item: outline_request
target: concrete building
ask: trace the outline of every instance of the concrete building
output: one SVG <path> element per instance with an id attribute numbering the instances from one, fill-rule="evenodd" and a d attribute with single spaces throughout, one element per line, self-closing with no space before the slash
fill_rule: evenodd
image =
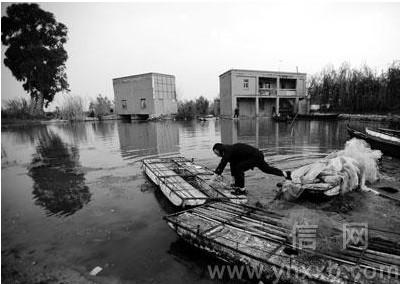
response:
<path id="1" fill-rule="evenodd" d="M 221 116 L 232 117 L 234 113 L 235 108 L 239 108 L 240 116 L 244 116 L 253 117 L 258 116 L 271 117 L 274 110 L 278 113 L 289 109 L 293 112 L 308 113 L 308 107 L 309 103 L 306 97 L 306 73 L 300 73 L 283 72 L 267 71 L 242 70 L 232 69 L 220 75 L 220 89 L 221 111 Z"/>
<path id="2" fill-rule="evenodd" d="M 177 106 L 175 82 L 175 77 L 171 75 L 156 73 L 145 73 L 147 74 L 142 74 L 118 78 L 113 79 L 113 83 L 115 103 L 115 113 L 121 116 L 141 118 L 156 117 L 167 115 L 176 114 L 177 112 Z"/>

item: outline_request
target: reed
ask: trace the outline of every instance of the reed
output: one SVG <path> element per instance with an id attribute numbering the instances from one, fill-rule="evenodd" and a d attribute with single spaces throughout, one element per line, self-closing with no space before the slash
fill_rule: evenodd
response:
<path id="1" fill-rule="evenodd" d="M 85 115 L 82 98 L 78 96 L 67 96 L 64 101 L 60 109 L 61 117 L 63 119 L 71 121 L 76 121 L 83 120 L 85 119 Z"/>
<path id="2" fill-rule="evenodd" d="M 31 114 L 30 113 L 30 103 L 24 98 L 16 98 L 12 99 L 9 99 L 2 108 L 1 111 L 1 117 L 4 119 L 29 119 L 33 118 Z"/>
<path id="3" fill-rule="evenodd" d="M 400 112 L 400 62 L 395 62 L 385 71 L 378 73 L 366 65 L 359 68 L 351 68 L 348 63 L 343 63 L 337 70 L 332 66 L 328 66 L 321 72 L 312 76 L 309 81 L 308 91 L 311 97 L 312 103 L 324 105 L 329 104 L 331 109 L 335 111 L 355 113 L 371 113 Z"/>

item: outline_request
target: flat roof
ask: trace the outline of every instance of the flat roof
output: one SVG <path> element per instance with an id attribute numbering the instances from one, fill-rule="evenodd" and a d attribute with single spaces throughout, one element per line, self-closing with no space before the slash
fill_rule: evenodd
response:
<path id="1" fill-rule="evenodd" d="M 233 72 L 238 72 L 257 73 L 270 73 L 278 75 L 280 74 L 283 75 L 301 75 L 306 76 L 307 74 L 308 73 L 293 72 L 277 71 L 259 70 L 240 69 L 231 69 L 225 72 L 218 76 L 220 77 L 228 73 Z"/>
<path id="2" fill-rule="evenodd" d="M 127 76 L 115 78 L 113 78 L 113 80 L 124 79 L 139 77 L 143 77 L 157 75 L 172 77 L 176 78 L 175 77 L 174 75 L 160 73 L 154 72 L 151 72 L 147 73 L 139 74 Z"/>

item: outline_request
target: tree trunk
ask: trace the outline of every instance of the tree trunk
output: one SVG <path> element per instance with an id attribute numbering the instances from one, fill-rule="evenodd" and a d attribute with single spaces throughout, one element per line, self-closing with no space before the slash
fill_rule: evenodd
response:
<path id="1" fill-rule="evenodd" d="M 44 113 L 43 107 L 44 105 L 44 97 L 43 93 L 40 92 L 38 95 L 37 100 L 36 109 L 36 113 L 39 115 L 43 115 Z"/>
<path id="2" fill-rule="evenodd" d="M 34 114 L 36 107 L 37 102 L 35 97 L 32 94 L 31 97 L 29 109 L 29 113 L 32 115 L 34 115 Z"/>
<path id="3" fill-rule="evenodd" d="M 32 115 L 37 116 L 43 115 L 44 113 L 43 109 L 44 101 L 44 96 L 42 93 L 38 93 L 37 96 L 32 96 L 31 99 L 30 110 Z"/>

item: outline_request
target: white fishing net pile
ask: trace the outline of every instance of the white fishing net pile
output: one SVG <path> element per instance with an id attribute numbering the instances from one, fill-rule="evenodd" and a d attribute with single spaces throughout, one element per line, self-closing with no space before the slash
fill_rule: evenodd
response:
<path id="1" fill-rule="evenodd" d="M 321 191 L 326 195 L 330 196 L 345 193 L 356 189 L 367 190 L 365 183 L 375 183 L 379 178 L 379 171 L 377 163 L 383 154 L 378 150 L 371 150 L 370 146 L 363 140 L 354 138 L 346 142 L 345 149 L 328 155 L 323 159 L 314 163 L 298 168 L 292 172 L 292 181 L 286 181 L 283 185 L 281 189 L 284 198 L 289 200 L 297 198 L 304 190 L 317 191 Z"/>
<path id="2" fill-rule="evenodd" d="M 378 161 L 382 156 L 382 152 L 379 150 L 372 150 L 369 145 L 365 140 L 358 139 L 353 137 L 351 140 L 347 141 L 345 145 L 345 149 L 331 154 L 326 157 L 326 159 L 331 159 L 335 157 L 348 157 L 352 158 L 357 161 L 360 169 L 364 171 L 365 181 L 371 183 L 371 184 L 375 182 L 379 179 L 379 174 Z"/>

